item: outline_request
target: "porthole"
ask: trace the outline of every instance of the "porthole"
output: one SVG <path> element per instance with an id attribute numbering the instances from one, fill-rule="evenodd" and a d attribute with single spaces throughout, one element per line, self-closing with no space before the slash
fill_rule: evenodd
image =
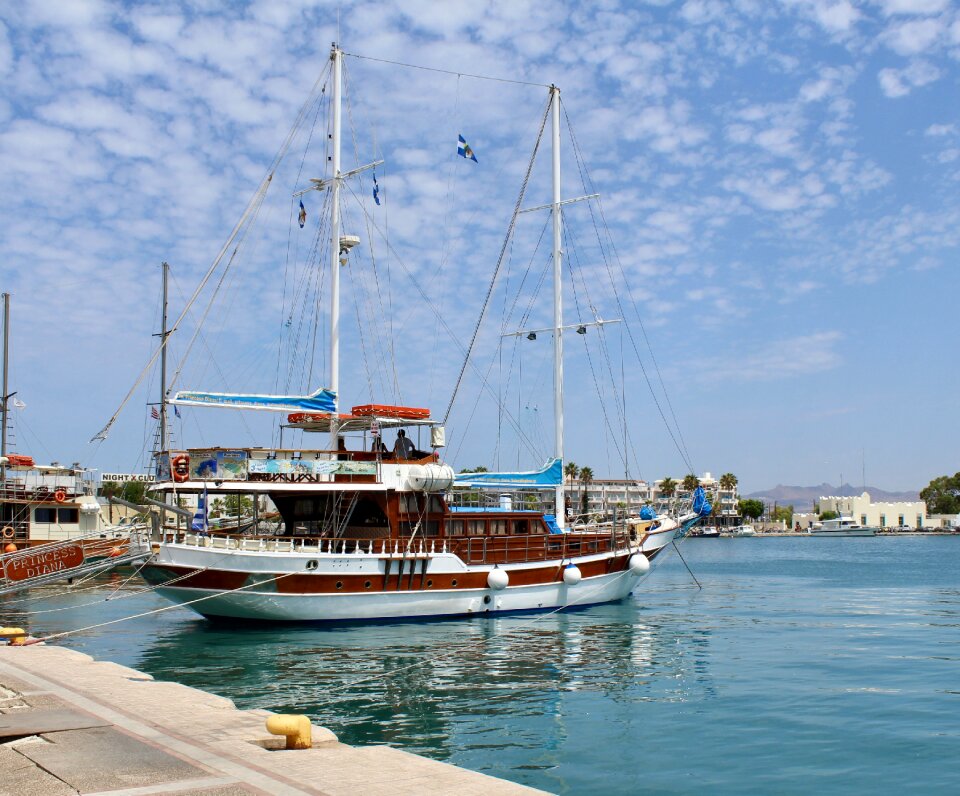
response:
<path id="1" fill-rule="evenodd" d="M 370 580 L 366 580 L 364 586 L 368 590 L 371 586 L 372 585 Z"/>
<path id="2" fill-rule="evenodd" d="M 305 568 L 308 570 L 316 570 L 319 564 L 318 560 L 312 559 L 306 562 Z"/>
<path id="3" fill-rule="evenodd" d="M 451 582 L 451 587 L 457 587 L 457 583 L 458 583 L 457 579 L 453 579 Z"/>
<path id="4" fill-rule="evenodd" d="M 341 589 L 343 588 L 343 583 L 342 581 L 338 581 L 337 583 L 336 581 L 336 589 L 340 590 Z"/>
<path id="5" fill-rule="evenodd" d="M 492 599 L 490 595 L 485 595 L 483 600 L 484 604 L 488 604 L 492 601 L 490 600 Z"/>
<path id="6" fill-rule="evenodd" d="M 428 588 L 432 587 L 433 583 L 433 581 L 432 580 L 428 580 L 426 584 L 427 588 Z"/>

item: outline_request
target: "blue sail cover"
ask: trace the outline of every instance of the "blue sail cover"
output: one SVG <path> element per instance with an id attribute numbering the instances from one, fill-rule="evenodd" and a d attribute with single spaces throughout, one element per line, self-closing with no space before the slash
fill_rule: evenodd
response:
<path id="1" fill-rule="evenodd" d="M 712 506 L 707 497 L 703 488 L 699 486 L 694 490 L 692 507 L 693 511 L 697 513 L 699 517 L 704 517 L 709 515 L 712 510 Z"/>
<path id="2" fill-rule="evenodd" d="M 176 393 L 170 403 L 183 405 L 204 406 L 215 406 L 244 409 L 252 409 L 285 412 L 294 412 L 299 411 L 332 413 L 336 411 L 336 394 L 328 389 L 321 388 L 311 395 L 305 396 L 286 396 L 180 391 Z"/>
<path id="3" fill-rule="evenodd" d="M 456 486 L 499 489 L 542 489 L 555 487 L 562 483 L 562 461 L 558 459 L 552 459 L 540 470 L 536 471 L 505 473 L 493 473 L 485 472 L 456 474 L 454 481 Z"/>

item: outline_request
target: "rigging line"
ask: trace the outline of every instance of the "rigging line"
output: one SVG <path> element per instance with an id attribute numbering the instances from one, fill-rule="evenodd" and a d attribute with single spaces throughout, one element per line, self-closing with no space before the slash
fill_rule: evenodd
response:
<path id="1" fill-rule="evenodd" d="M 647 374 L 631 331 L 628 325 L 628 333 L 652 396 L 671 437 L 688 467 L 693 471 L 691 459 L 670 398 L 636 303 L 631 294 L 629 299 L 639 324 L 656 372 L 677 433 L 678 442 L 664 415 Z M 575 151 L 582 184 L 585 188 L 594 186 L 582 157 L 581 150 L 568 115 L 564 109 L 568 129 Z M 622 279 L 626 282 L 626 275 L 603 211 L 602 200 L 598 199 L 599 214 Z M 612 286 L 614 283 L 608 260 L 604 256 L 604 262 Z M 597 231 L 598 244 L 603 252 L 603 242 L 599 234 L 599 229 L 594 218 L 594 226 Z M 619 293 L 615 291 L 617 304 L 621 314 L 625 316 L 619 297 Z M 590 208 L 591 218 L 595 216 L 592 203 Z"/>
<path id="2" fill-rule="evenodd" d="M 613 427 L 610 421 L 606 406 L 606 402 L 597 376 L 589 346 L 586 339 L 586 335 L 582 335 L 584 348 L 587 358 L 592 380 L 597 394 L 604 422 L 604 430 L 610 432 L 613 439 L 613 443 L 618 455 L 625 461 L 625 452 L 621 451 L 620 447 L 615 437 L 612 432 Z M 575 306 L 579 314 L 580 307 L 578 294 L 575 281 L 573 281 L 573 293 Z"/>
<path id="3" fill-rule="evenodd" d="M 672 540 L 672 544 L 677 554 L 680 558 L 689 573 L 698 587 L 699 590 L 702 590 L 702 586 L 694 574 L 684 558 L 675 539 Z"/>
<path id="4" fill-rule="evenodd" d="M 140 618 L 195 604 L 203 601 L 246 590 L 254 587 L 266 585 L 300 573 L 294 572 L 289 572 L 279 575 L 273 576 L 268 579 L 245 585 L 232 590 L 218 590 L 210 594 L 185 602 L 173 604 L 137 614 L 67 631 L 62 631 L 32 640 L 27 644 L 35 644 L 69 636 L 95 629 L 116 624 L 122 622 Z M 198 574 L 200 570 L 189 574 Z"/>
<path id="5" fill-rule="evenodd" d="M 545 106 L 536 142 L 528 164 L 501 249 L 495 269 L 487 290 L 483 305 L 467 350 L 465 360 L 461 368 L 449 403 L 442 422 L 446 423 L 456 398 L 467 364 L 470 358 L 489 304 L 490 298 L 499 274 L 509 242 L 514 232 L 517 219 L 539 148 L 549 113 L 552 100 L 552 95 Z"/>
<path id="6" fill-rule="evenodd" d="M 386 361 L 395 363 L 396 359 L 392 319 L 390 317 L 386 338 L 386 346 L 383 345 L 383 336 L 379 336 L 380 344 L 378 354 L 375 358 L 375 367 L 378 377 L 383 372 L 383 386 L 387 387 L 386 370 Z M 369 215 L 364 213 L 363 218 L 366 229 L 368 247 L 376 291 L 381 311 L 383 307 L 376 257 L 373 247 L 373 234 L 370 226 Z M 348 71 L 344 68 L 344 83 L 348 90 L 345 93 L 347 101 L 347 115 L 353 143 L 355 161 L 360 164 L 359 147 L 357 136 L 357 126 L 354 122 Z M 363 354 L 371 400 L 375 400 L 374 380 L 364 347 Z M 394 369 L 394 388 L 398 403 L 402 403 L 400 392 L 398 375 Z M 361 315 L 356 293 L 362 282 L 354 286 L 354 297 L 359 327 Z M 366 206 L 367 198 L 366 188 L 363 182 L 364 175 L 362 173 L 357 176 L 361 184 L 364 208 Z M 373 140 L 374 159 L 376 159 L 377 147 L 375 132 L 371 124 L 371 136 Z M 376 318 L 376 312 L 371 307 L 370 312 L 371 320 Z M 383 348 L 389 349 L 389 356 L 384 356 Z M 371 328 L 378 328 L 375 323 L 371 323 Z M 365 347 L 365 342 L 361 337 L 361 344 Z"/>
<path id="7" fill-rule="evenodd" d="M 281 314 L 279 324 L 277 358 L 275 378 L 275 390 L 279 389 L 280 369 L 283 341 L 283 334 L 286 311 L 287 291 L 289 275 L 291 244 L 293 237 L 293 221 L 297 206 L 295 197 L 291 196 L 290 205 L 290 213 L 288 221 L 288 234 L 283 279 L 283 287 L 281 305 Z M 316 104 L 317 108 L 313 122 L 309 129 L 309 133 L 297 174 L 294 180 L 294 185 L 299 184 L 320 113 L 323 107 L 323 102 L 327 86 L 326 81 L 321 89 Z M 330 68 L 329 61 L 323 72 Z M 299 238 L 297 238 L 297 250 L 299 250 Z M 294 260 L 294 268 L 296 263 L 296 254 Z"/>
<path id="8" fill-rule="evenodd" d="M 550 84 L 543 84 L 532 82 L 466 73 L 394 61 L 351 53 L 343 52 L 343 56 L 408 68 L 445 74 L 466 77 L 474 79 L 544 88 L 550 88 Z"/>
<path id="9" fill-rule="evenodd" d="M 259 187 L 254 193 L 242 215 L 180 315 L 172 325 L 170 330 L 175 330 L 200 294 L 244 225 L 251 211 L 252 207 L 262 200 L 269 188 L 275 172 L 286 153 L 305 115 L 307 108 L 313 103 L 313 99 L 322 78 L 323 72 L 310 91 L 307 101 L 301 108 L 294 124 L 271 163 L 269 168 Z M 163 339 L 119 406 L 101 431 L 94 436 L 91 441 L 104 440 L 120 413 L 133 395 L 168 343 L 171 335 L 167 334 Z"/>
<path id="10" fill-rule="evenodd" d="M 439 320 L 450 342 L 454 346 L 462 353 L 466 354 L 466 349 L 427 294 L 389 241 L 384 239 L 385 244 L 404 272 L 421 298 L 424 304 Z M 526 443 L 531 451 L 536 455 L 536 450 L 533 444 L 523 433 L 517 420 L 512 415 L 507 407 L 498 401 L 496 392 L 492 388 L 479 367 L 470 361 L 469 357 L 465 357 L 465 362 L 469 362 L 474 373 L 480 377 L 482 386 L 494 400 L 499 409 L 507 415 L 508 419 Z M 372 226 L 383 239 L 384 234 L 371 218 Z M 347 182 L 345 185 L 350 195 L 356 199 L 356 194 Z M 361 204 L 361 211 L 366 212 Z"/>

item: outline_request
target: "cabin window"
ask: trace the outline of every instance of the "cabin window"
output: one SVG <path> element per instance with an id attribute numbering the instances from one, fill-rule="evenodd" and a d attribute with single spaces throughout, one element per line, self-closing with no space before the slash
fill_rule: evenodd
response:
<path id="1" fill-rule="evenodd" d="M 444 511 L 444 507 L 443 502 L 440 496 L 436 495 L 432 495 L 429 499 L 430 512 L 438 513 L 442 513 Z"/>
<path id="2" fill-rule="evenodd" d="M 529 521 L 526 519 L 521 519 L 519 520 L 514 520 L 513 525 L 513 533 L 516 535 L 527 535 L 529 532 Z"/>
<path id="3" fill-rule="evenodd" d="M 424 532 L 427 537 L 438 537 L 440 528 L 439 521 L 435 520 L 428 520 L 425 524 Z"/>
<path id="4" fill-rule="evenodd" d="M 468 533 L 472 536 L 480 536 L 485 535 L 485 520 L 468 520 Z"/>
<path id="5" fill-rule="evenodd" d="M 506 535 L 507 531 L 507 520 L 501 519 L 491 520 L 489 524 L 489 533 L 492 535 Z"/>
<path id="6" fill-rule="evenodd" d="M 57 523 L 57 508 L 35 508 L 34 521 L 38 523 Z"/>
<path id="7" fill-rule="evenodd" d="M 75 508 L 60 508 L 57 510 L 58 514 L 58 522 L 62 524 L 66 523 L 75 524 L 79 523 L 79 509 Z"/>
<path id="8" fill-rule="evenodd" d="M 464 535 L 464 520 L 448 520 L 446 524 L 446 532 L 448 536 L 460 536 Z"/>

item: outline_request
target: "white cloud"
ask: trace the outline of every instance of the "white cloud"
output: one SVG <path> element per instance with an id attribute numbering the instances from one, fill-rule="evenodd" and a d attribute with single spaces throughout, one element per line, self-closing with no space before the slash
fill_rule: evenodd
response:
<path id="1" fill-rule="evenodd" d="M 935 137 L 939 137 L 956 134 L 957 130 L 957 126 L 954 124 L 935 124 L 928 127 L 925 131 L 925 135 Z"/>
<path id="2" fill-rule="evenodd" d="M 890 28 L 883 37 L 887 45 L 899 55 L 908 56 L 928 53 L 945 34 L 945 24 L 939 19 L 922 19 L 909 21 L 898 24 Z"/>
<path id="3" fill-rule="evenodd" d="M 941 77 L 941 71 L 927 61 L 913 61 L 905 69 L 883 69 L 878 74 L 878 78 L 881 88 L 885 95 L 891 98 L 906 96 L 916 87 L 921 87 L 935 81 Z"/>
<path id="4" fill-rule="evenodd" d="M 883 13 L 888 16 L 897 15 L 924 15 L 937 14 L 946 10 L 950 4 L 950 0 L 881 0 Z"/>
<path id="5" fill-rule="evenodd" d="M 843 337 L 838 331 L 826 331 L 807 335 L 775 340 L 756 346 L 751 350 L 739 351 L 734 354 L 720 354 L 692 364 L 687 372 L 696 374 L 699 379 L 712 382 L 771 381 L 820 374 L 837 368 L 843 361 L 836 349 Z"/>

